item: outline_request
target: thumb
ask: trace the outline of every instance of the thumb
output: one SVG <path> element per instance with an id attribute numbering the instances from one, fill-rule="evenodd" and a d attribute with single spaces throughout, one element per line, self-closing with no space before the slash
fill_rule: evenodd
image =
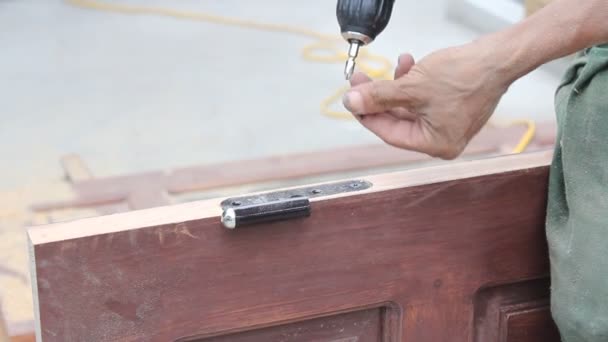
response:
<path id="1" fill-rule="evenodd" d="M 394 73 L 394 79 L 397 79 L 408 73 L 415 63 L 415 61 L 412 55 L 405 53 L 407 54 L 402 54 L 399 56 L 397 66 Z"/>
<path id="2" fill-rule="evenodd" d="M 351 113 L 359 115 L 379 113 L 387 111 L 396 107 L 407 106 L 409 102 L 409 98 L 406 93 L 401 89 L 399 80 L 395 81 L 388 81 L 380 80 L 361 84 L 353 88 L 344 95 L 343 100 L 344 105 Z"/>

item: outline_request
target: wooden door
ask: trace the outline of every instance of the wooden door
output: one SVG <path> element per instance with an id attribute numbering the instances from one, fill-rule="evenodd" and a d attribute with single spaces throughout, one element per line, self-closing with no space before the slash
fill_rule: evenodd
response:
<path id="1" fill-rule="evenodd" d="M 220 200 L 203 201 L 75 221 L 30 229 L 33 282 L 38 319 L 37 334 L 42 341 L 146 341 L 249 342 L 254 341 L 317 342 L 417 341 L 486 342 L 545 342 L 560 341 L 549 312 L 548 260 L 544 229 L 549 153 L 543 152 L 454 164 L 364 178 L 371 187 L 329 196 L 318 195 L 311 200 L 311 211 L 308 217 L 258 224 L 230 230 L 222 227 Z"/>

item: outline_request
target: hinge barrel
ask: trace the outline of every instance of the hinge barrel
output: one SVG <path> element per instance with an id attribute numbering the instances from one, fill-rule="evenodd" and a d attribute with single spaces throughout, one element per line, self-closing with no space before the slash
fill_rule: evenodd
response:
<path id="1" fill-rule="evenodd" d="M 229 208 L 225 210 L 222 216 L 222 222 L 226 228 L 232 229 L 243 226 L 298 218 L 310 216 L 311 208 L 309 198 L 290 198 L 261 204 Z"/>

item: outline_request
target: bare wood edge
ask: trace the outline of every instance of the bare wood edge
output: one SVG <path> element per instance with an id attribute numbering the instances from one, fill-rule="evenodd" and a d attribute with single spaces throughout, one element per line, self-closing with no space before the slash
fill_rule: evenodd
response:
<path id="1" fill-rule="evenodd" d="M 219 218 L 221 214 L 220 202 L 226 198 L 219 198 L 128 212 L 32 227 L 28 228 L 28 235 L 31 246 L 60 241 L 131 230 L 149 227 L 215 217 Z M 372 183 L 373 187 L 365 191 L 317 198 L 312 201 L 319 201 L 342 197 L 378 192 L 403 187 L 417 186 L 461 179 L 471 178 L 496 173 L 500 173 L 546 166 L 550 164 L 553 153 L 551 149 L 544 151 L 466 161 L 462 161 L 429 167 L 376 175 L 362 178 Z"/>
<path id="2" fill-rule="evenodd" d="M 1 305 L 0 308 L 0 342 L 10 342 L 10 339 L 8 333 L 8 327 L 7 323 L 4 318 L 4 317 Z"/>
<path id="3" fill-rule="evenodd" d="M 42 341 L 41 328 L 40 315 L 39 308 L 38 285 L 36 267 L 35 247 L 28 235 L 28 244 L 29 262 L 29 266 L 31 278 L 31 283 L 32 297 L 34 310 L 34 327 L 35 341 Z"/>

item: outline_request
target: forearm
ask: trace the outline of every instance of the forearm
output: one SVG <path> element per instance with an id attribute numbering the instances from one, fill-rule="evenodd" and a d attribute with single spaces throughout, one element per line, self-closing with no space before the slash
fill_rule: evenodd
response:
<path id="1" fill-rule="evenodd" d="M 563 57 L 597 44 L 608 42 L 608 0 L 556 0 L 535 14 L 510 28 L 483 38 L 483 40 L 494 42 L 494 56 L 501 65 L 501 71 L 510 81 L 514 81 L 545 63 L 558 58 Z"/>

